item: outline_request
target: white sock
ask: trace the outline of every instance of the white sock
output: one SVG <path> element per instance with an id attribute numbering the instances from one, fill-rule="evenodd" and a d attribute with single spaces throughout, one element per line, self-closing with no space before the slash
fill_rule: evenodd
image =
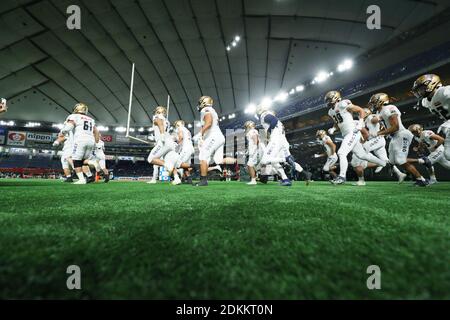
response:
<path id="1" fill-rule="evenodd" d="M 425 178 L 422 176 L 420 176 L 417 180 L 425 181 Z"/>
<path id="2" fill-rule="evenodd" d="M 433 175 L 430 175 L 430 179 L 433 180 L 437 180 L 435 174 L 431 174 Z"/>
<path id="3" fill-rule="evenodd" d="M 359 181 L 362 182 L 366 181 L 365 180 L 363 175 L 362 177 L 359 177 Z"/>
<path id="4" fill-rule="evenodd" d="M 424 164 L 426 162 L 422 159 L 418 159 L 418 163 L 420 164 Z"/>
<path id="5" fill-rule="evenodd" d="M 398 168 L 398 167 L 394 165 L 392 168 L 393 168 L 393 172 L 399 177 L 403 174 L 402 173 Z"/>
<path id="6" fill-rule="evenodd" d="M 88 177 L 92 177 L 92 172 L 89 170 L 88 169 L 86 173 L 85 171 L 86 176 Z"/>
<path id="7" fill-rule="evenodd" d="M 343 179 L 344 178 L 346 177 L 346 173 L 348 168 L 348 163 L 347 156 L 343 155 L 341 155 L 339 156 L 340 162 L 340 175 Z"/>
<path id="8" fill-rule="evenodd" d="M 157 180 L 159 173 L 159 166 L 155 165 L 153 165 L 153 180 Z"/>
<path id="9" fill-rule="evenodd" d="M 84 176 L 82 172 L 78 172 L 76 173 L 77 175 L 79 180 L 81 181 L 85 181 L 85 180 Z"/>

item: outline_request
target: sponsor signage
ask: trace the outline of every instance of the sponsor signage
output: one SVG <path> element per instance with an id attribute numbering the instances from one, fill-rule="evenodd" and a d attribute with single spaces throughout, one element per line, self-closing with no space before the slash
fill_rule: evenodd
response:
<path id="1" fill-rule="evenodd" d="M 113 136 L 111 135 L 102 135 L 101 138 L 102 141 L 106 143 L 112 143 L 113 141 Z"/>
<path id="2" fill-rule="evenodd" d="M 30 143 L 30 141 L 34 142 L 43 143 L 51 143 L 56 139 L 57 135 L 58 134 L 52 133 L 45 133 L 31 132 L 27 132 L 26 138 Z"/>
<path id="3" fill-rule="evenodd" d="M 14 146 L 23 146 L 25 145 L 26 137 L 26 132 L 18 131 L 10 131 L 8 132 L 7 145 Z"/>

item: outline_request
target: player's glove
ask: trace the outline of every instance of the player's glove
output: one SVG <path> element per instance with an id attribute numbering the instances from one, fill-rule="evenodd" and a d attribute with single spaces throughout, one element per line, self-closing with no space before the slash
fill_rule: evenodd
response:
<path id="1" fill-rule="evenodd" d="M 336 129 L 337 128 L 333 127 L 329 129 L 328 130 L 329 135 L 333 135 L 335 133 Z"/>
<path id="2" fill-rule="evenodd" d="M 53 143 L 53 147 L 58 147 L 60 144 L 61 143 L 57 140 L 56 139 Z"/>
<path id="3" fill-rule="evenodd" d="M 360 130 L 364 128 L 365 126 L 364 120 L 362 119 L 361 118 L 358 122 L 357 126 L 356 127 L 357 130 Z"/>

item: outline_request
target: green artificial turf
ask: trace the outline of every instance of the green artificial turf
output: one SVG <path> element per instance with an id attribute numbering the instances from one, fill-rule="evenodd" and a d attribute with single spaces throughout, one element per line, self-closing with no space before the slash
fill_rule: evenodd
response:
<path id="1" fill-rule="evenodd" d="M 416 188 L 406 184 L 368 182 L 368 187 L 360 188 L 349 185 L 338 187 L 316 182 L 308 187 L 299 182 L 289 189 L 273 184 L 250 187 L 243 183 L 215 182 L 207 188 L 196 188 L 186 185 L 175 187 L 165 184 L 150 185 L 140 182 L 118 182 L 81 186 L 65 184 L 58 181 L 28 181 L 0 180 L 0 298 L 61 298 L 230 299 L 413 299 L 450 299 L 450 183 L 444 183 L 428 188 Z M 66 268 L 73 264 L 80 266 L 82 291 L 66 289 Z M 368 290 L 366 268 L 377 264 L 381 269 L 382 290 Z"/>

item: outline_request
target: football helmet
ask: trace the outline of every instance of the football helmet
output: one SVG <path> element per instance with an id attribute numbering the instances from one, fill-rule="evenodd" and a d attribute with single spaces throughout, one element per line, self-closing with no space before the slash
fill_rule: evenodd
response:
<path id="1" fill-rule="evenodd" d="M 338 91 L 329 91 L 325 96 L 324 100 L 326 104 L 330 107 L 332 107 L 337 103 L 342 100 L 342 97 L 340 92 Z"/>
<path id="2" fill-rule="evenodd" d="M 252 121 L 247 121 L 246 123 L 245 121 L 244 127 L 246 131 L 250 131 L 248 130 L 253 129 L 256 127 L 256 124 Z"/>
<path id="3" fill-rule="evenodd" d="M 85 116 L 88 112 L 88 106 L 86 104 L 82 103 L 79 103 L 75 105 L 73 111 L 74 114 L 85 114 Z"/>
<path id="4" fill-rule="evenodd" d="M 174 127 L 176 128 L 183 127 L 185 126 L 185 122 L 182 120 L 178 120 L 174 122 Z"/>
<path id="5" fill-rule="evenodd" d="M 409 126 L 408 130 L 412 133 L 413 133 L 414 137 L 415 136 L 419 138 L 423 131 L 423 127 L 421 125 L 417 124 L 412 124 L 414 125 Z"/>
<path id="6" fill-rule="evenodd" d="M 443 85 L 439 76 L 434 74 L 425 74 L 427 75 L 423 75 L 417 79 L 414 83 L 412 90 L 411 90 L 415 97 L 419 99 L 426 98 L 437 89 Z"/>
<path id="7" fill-rule="evenodd" d="M 200 97 L 197 108 L 199 112 L 200 111 L 205 107 L 209 107 L 213 106 L 214 102 L 214 100 L 209 96 L 203 96 L 201 97 Z"/>
<path id="8" fill-rule="evenodd" d="M 374 94 L 370 99 L 368 104 L 368 108 L 372 110 L 372 112 L 376 112 L 377 111 L 384 105 L 385 105 L 389 104 L 390 100 L 388 95 L 384 93 L 376 93 L 378 94 Z"/>
<path id="9" fill-rule="evenodd" d="M 324 139 L 322 138 L 326 135 L 326 131 L 324 130 L 318 130 L 316 133 L 316 137 L 319 139 Z"/>
<path id="10" fill-rule="evenodd" d="M 167 114 L 167 110 L 166 107 L 160 106 L 159 106 L 155 108 L 154 113 L 156 115 L 160 114 L 164 116 L 164 118 Z"/>

